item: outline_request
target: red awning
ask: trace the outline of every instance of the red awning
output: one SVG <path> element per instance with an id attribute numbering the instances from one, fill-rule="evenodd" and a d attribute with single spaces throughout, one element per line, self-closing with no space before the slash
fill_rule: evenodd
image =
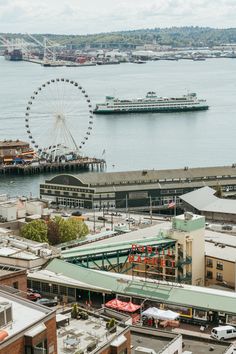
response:
<path id="1" fill-rule="evenodd" d="M 124 303 L 121 301 L 117 299 L 113 299 L 111 300 L 104 305 L 107 307 L 109 307 L 115 309 L 120 309 L 122 308 Z"/>
<path id="2" fill-rule="evenodd" d="M 106 303 L 105 306 L 108 307 L 118 310 L 126 312 L 128 312 L 132 313 L 139 309 L 140 309 L 140 305 L 136 305 L 131 302 L 124 302 L 117 299 L 113 299 Z"/>
<path id="3" fill-rule="evenodd" d="M 125 304 L 122 310 L 123 311 L 129 312 L 132 313 L 138 310 L 139 308 L 140 310 L 140 305 L 136 305 L 131 302 L 129 302 Z"/>

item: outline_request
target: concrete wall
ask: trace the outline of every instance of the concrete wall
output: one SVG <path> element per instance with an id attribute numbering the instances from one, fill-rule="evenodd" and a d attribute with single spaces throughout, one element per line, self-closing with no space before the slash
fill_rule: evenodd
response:
<path id="1" fill-rule="evenodd" d="M 187 256 L 192 258 L 191 264 L 185 264 L 183 267 L 183 276 L 188 273 L 192 273 L 191 285 L 204 285 L 205 281 L 205 264 L 204 266 L 205 258 L 205 240 L 204 242 L 205 221 L 204 217 L 199 217 L 199 219 L 193 220 L 181 220 L 177 217 L 173 219 L 173 228 L 171 232 L 170 237 L 178 241 L 179 248 L 179 252 L 183 252 L 183 259 L 186 259 Z M 183 224 L 184 228 L 182 231 L 181 229 Z"/>
<path id="2" fill-rule="evenodd" d="M 49 260 L 45 258 L 39 258 L 32 260 L 23 259 L 17 258 L 0 256 L 0 263 L 3 264 L 19 267 L 24 268 L 30 269 L 36 267 L 42 266 L 44 264 Z"/>
<path id="3" fill-rule="evenodd" d="M 10 206 L 6 206 L 0 205 L 0 216 L 8 221 L 16 220 L 17 218 L 17 207 L 14 205 Z"/>

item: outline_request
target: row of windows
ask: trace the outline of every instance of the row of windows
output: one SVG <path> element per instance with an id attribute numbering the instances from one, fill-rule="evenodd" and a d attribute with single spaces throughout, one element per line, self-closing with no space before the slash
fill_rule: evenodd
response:
<path id="1" fill-rule="evenodd" d="M 216 275 L 216 280 L 220 282 L 223 282 L 223 274 L 219 272 L 217 272 Z M 213 279 L 213 275 L 212 271 L 207 271 L 206 275 L 207 279 Z"/>
<path id="2" fill-rule="evenodd" d="M 84 193 L 93 193 L 94 191 L 90 189 L 86 189 L 77 187 L 76 188 L 68 187 L 64 187 L 56 185 L 55 186 L 47 184 L 43 184 L 39 186 L 41 187 L 40 188 L 53 190 L 68 191 Z"/>
<path id="3" fill-rule="evenodd" d="M 215 267 L 217 268 L 215 269 L 222 270 L 224 269 L 224 265 L 222 261 L 218 261 L 217 259 Z M 207 258 L 206 262 L 206 266 L 209 268 L 213 268 L 214 264 L 214 263 L 213 259 Z"/>

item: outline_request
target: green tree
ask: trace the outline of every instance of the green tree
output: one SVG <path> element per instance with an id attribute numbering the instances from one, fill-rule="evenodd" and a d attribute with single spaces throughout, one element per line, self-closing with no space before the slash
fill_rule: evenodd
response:
<path id="1" fill-rule="evenodd" d="M 56 245 L 60 243 L 60 239 L 59 224 L 57 221 L 56 223 L 54 219 L 50 219 L 48 223 L 48 235 L 47 233 L 48 239 L 48 243 L 51 245 Z"/>
<path id="2" fill-rule="evenodd" d="M 52 222 L 56 223 L 54 229 L 58 232 L 59 238 L 59 242 L 62 243 L 77 239 L 86 236 L 89 232 L 89 230 L 86 224 L 80 220 L 74 219 L 76 218 L 65 219 L 61 217 L 55 217 L 55 218 Z"/>
<path id="3" fill-rule="evenodd" d="M 48 242 L 48 238 L 47 235 L 48 231 L 47 224 L 42 220 L 35 220 L 26 224 L 21 228 L 20 233 L 22 237 L 35 241 L 40 242 Z"/>
<path id="4" fill-rule="evenodd" d="M 215 189 L 216 191 L 215 196 L 219 198 L 223 198 L 223 193 L 221 185 L 218 183 Z"/>

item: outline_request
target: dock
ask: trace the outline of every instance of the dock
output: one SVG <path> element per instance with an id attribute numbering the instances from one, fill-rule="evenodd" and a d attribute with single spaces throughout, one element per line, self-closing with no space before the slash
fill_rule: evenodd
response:
<path id="1" fill-rule="evenodd" d="M 64 162 L 52 162 L 40 163 L 36 165 L 32 164 L 4 165 L 0 165 L 0 175 L 35 175 L 43 173 L 62 172 L 66 172 L 82 170 L 87 171 L 102 171 L 105 169 L 106 163 L 104 159 L 93 158 L 89 158 L 81 158 L 76 160 Z"/>

